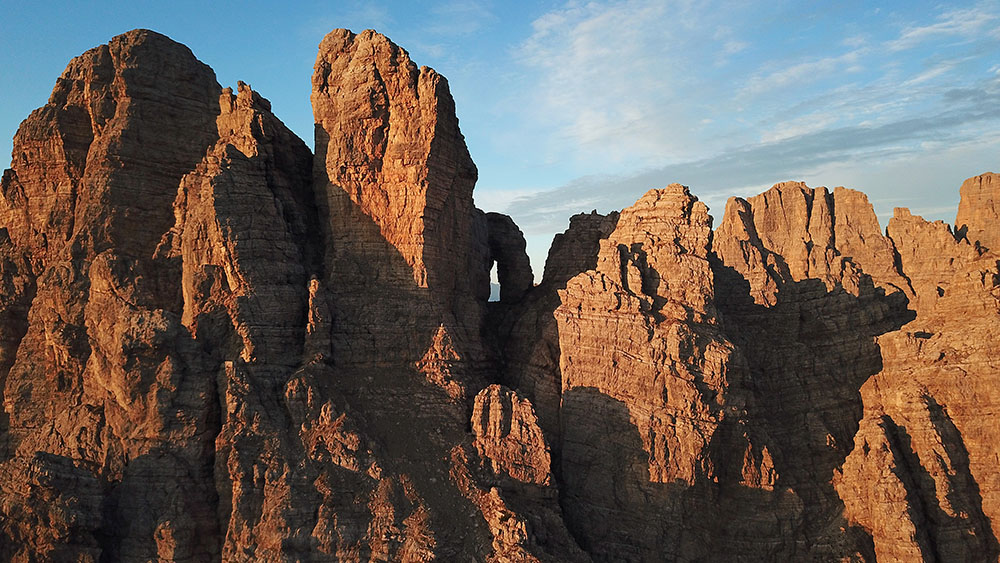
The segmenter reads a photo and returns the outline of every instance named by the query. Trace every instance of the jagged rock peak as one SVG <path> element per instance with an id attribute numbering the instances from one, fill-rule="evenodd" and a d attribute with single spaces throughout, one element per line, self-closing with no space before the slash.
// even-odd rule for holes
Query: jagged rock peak
<path id="1" fill-rule="evenodd" d="M 526 242 L 521 231 L 509 216 L 498 213 L 491 212 L 485 214 L 487 226 L 491 261 L 496 262 L 498 278 L 501 287 L 500 301 L 506 303 L 518 302 L 533 286 L 533 276 L 529 258 L 526 253 Z"/>
<path id="2" fill-rule="evenodd" d="M 675 183 L 663 189 L 651 190 L 619 215 L 612 231 L 600 240 L 595 268 L 575 275 L 558 294 L 561 302 L 553 313 L 557 323 L 561 393 L 560 418 L 563 428 L 559 471 L 565 498 L 563 505 L 570 529 L 597 560 L 713 559 L 703 539 L 680 544 L 666 539 L 665 531 L 690 517 L 705 519 L 692 527 L 707 533 L 706 523 L 715 518 L 712 503 L 694 503 L 689 511 L 668 500 L 672 490 L 681 490 L 715 478 L 720 461 L 709 446 L 724 441 L 742 454 L 749 447 L 736 423 L 743 406 L 743 397 L 728 390 L 739 385 L 744 372 L 731 344 L 719 330 L 712 298 L 713 279 L 708 254 L 711 220 L 706 207 L 683 186 Z M 596 215 L 579 223 L 605 223 Z"/>
<path id="3" fill-rule="evenodd" d="M 900 290 L 908 290 L 908 286 L 895 267 L 891 242 L 882 233 L 873 208 L 864 193 L 839 187 L 830 192 L 826 187 L 810 188 L 803 182 L 784 182 L 748 199 L 733 197 L 727 203 L 723 218 L 713 236 L 713 250 L 724 263 L 740 272 L 750 282 L 751 296 L 760 304 L 775 304 L 778 290 L 786 284 L 812 278 L 820 280 L 830 289 L 840 286 L 855 294 L 859 291 L 862 270 L 876 283 Z"/>
<path id="4" fill-rule="evenodd" d="M 156 243 L 149 237 L 169 226 L 173 219 L 170 206 L 177 180 L 200 159 L 215 133 L 219 88 L 213 71 L 195 58 L 188 48 L 150 30 L 132 30 L 73 59 L 57 81 L 47 104 L 36 110 L 22 123 L 14 139 L 12 173 L 5 174 L 0 216 L 15 242 L 26 247 L 37 260 L 58 251 L 76 232 L 108 244 L 121 243 L 135 252 Z M 150 174 L 118 169 L 112 163 L 125 161 L 143 164 Z M 90 182 L 96 171 L 108 169 L 116 181 Z M 96 217 L 109 214 L 109 206 L 120 210 L 107 222 L 96 221 Z M 157 132 L 140 138 L 140 131 L 148 130 Z"/>
<path id="5" fill-rule="evenodd" d="M 522 233 L 509 217 L 475 210 L 471 196 L 476 177 L 445 80 L 376 32 L 333 31 L 320 46 L 313 86 L 317 157 L 271 113 L 269 102 L 243 82 L 224 90 L 189 50 L 154 32 L 136 29 L 71 61 L 46 104 L 22 123 L 0 191 L 0 559 L 19 561 L 250 561 L 317 560 L 490 561 L 997 560 L 1000 502 L 997 345 L 1000 335 L 996 174 L 984 174 L 963 184 L 957 229 L 898 210 L 884 234 L 864 193 L 785 182 L 755 197 L 731 199 L 715 234 L 706 206 L 680 184 L 650 191 L 621 213 L 578 215 L 553 242 L 542 285 L 533 286 Z M 503 302 L 486 304 L 490 263 L 499 263 Z"/>
<path id="6" fill-rule="evenodd" d="M 579 273 L 596 267 L 596 260 L 600 240 L 605 238 L 614 230 L 620 214 L 616 210 L 606 215 L 601 215 L 595 210 L 590 213 L 580 213 L 571 217 L 566 231 L 555 235 L 546 259 L 544 268 L 543 285 L 563 287 L 567 281 Z"/>
<path id="7" fill-rule="evenodd" d="M 454 103 L 445 78 L 429 67 L 417 67 L 404 50 L 371 29 L 358 34 L 342 29 L 331 32 L 321 41 L 313 75 L 312 105 L 317 128 L 315 172 L 316 186 L 330 185 L 325 203 L 332 215 L 361 214 L 378 229 L 374 232 L 392 246 L 408 267 L 409 273 L 397 268 L 391 275 L 410 278 L 417 286 L 468 291 L 466 269 L 476 243 L 471 237 L 482 234 L 474 224 L 472 192 L 478 174 L 458 126 Z M 356 225 L 345 232 L 331 227 L 330 237 L 340 240 L 345 236 L 361 236 Z M 332 256 L 333 268 L 345 257 Z"/>
<path id="8" fill-rule="evenodd" d="M 973 244 L 977 242 L 987 248 L 996 252 L 1000 252 L 1000 196 L 1000 174 L 990 172 L 967 179 L 960 188 L 960 194 L 961 198 L 955 222 L 956 234 L 963 235 Z"/>
<path id="9" fill-rule="evenodd" d="M 16 158 L 2 185 L 2 219 L 10 240 L 0 247 L 4 299 L 0 304 L 0 363 L 5 413 L 0 438 L 0 558 L 58 560 L 228 559 L 225 546 L 240 542 L 243 521 L 234 515 L 260 499 L 242 487 L 240 476 L 248 467 L 229 440 L 246 439 L 243 414 L 252 419 L 260 401 L 274 401 L 252 383 L 280 380 L 301 360 L 310 240 L 317 238 L 311 182 L 311 153 L 268 109 L 267 102 L 242 84 L 237 95 L 222 91 L 212 71 L 183 46 L 157 33 L 136 29 L 74 59 L 57 82 L 48 104 L 29 115 L 14 140 Z M 256 457 L 278 448 L 257 442 L 252 448 Z M 219 402 L 235 405 L 223 421 Z M 215 458 L 232 464 L 217 472 L 212 468 Z"/>

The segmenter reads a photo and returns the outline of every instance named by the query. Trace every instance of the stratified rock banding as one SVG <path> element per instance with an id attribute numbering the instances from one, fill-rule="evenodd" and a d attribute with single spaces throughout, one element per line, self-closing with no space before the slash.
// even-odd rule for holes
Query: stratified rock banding
<path id="1" fill-rule="evenodd" d="M 15 561 L 996 561 L 1000 528 L 1000 174 L 982 174 L 963 183 L 955 228 L 897 210 L 884 233 L 863 193 L 784 182 L 751 199 L 731 198 L 715 231 L 706 206 L 681 184 L 651 191 L 621 213 L 578 215 L 553 242 L 540 284 L 534 285 L 522 233 L 510 218 L 473 207 L 476 169 L 464 142 L 446 80 L 376 32 L 332 31 L 321 43 L 313 77 L 315 154 L 271 113 L 269 102 L 244 83 L 224 89 L 188 49 L 157 33 L 136 29 L 71 61 L 46 104 L 21 123 L 0 191 L 0 559 Z M 489 271 L 497 263 L 501 301 L 489 304 Z"/>

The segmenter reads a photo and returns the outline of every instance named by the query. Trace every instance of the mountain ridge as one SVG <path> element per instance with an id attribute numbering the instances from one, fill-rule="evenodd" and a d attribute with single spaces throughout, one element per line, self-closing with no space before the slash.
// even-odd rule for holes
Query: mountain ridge
<path id="1" fill-rule="evenodd" d="M 752 198 L 731 198 L 716 228 L 706 206 L 681 184 L 651 190 L 622 212 L 579 214 L 553 242 L 541 282 L 535 286 L 523 235 L 511 218 L 475 208 L 472 197 L 477 172 L 460 130 L 447 80 L 375 31 L 333 30 L 320 44 L 313 77 L 315 154 L 272 114 L 268 101 L 244 83 L 225 89 L 189 49 L 151 30 L 133 30 L 70 61 L 46 105 L 32 113 L 17 130 L 13 163 L 0 182 L 0 371 L 4 403 L 0 429 L 0 557 L 10 560 L 192 560 L 196 561 L 373 560 L 579 561 L 996 560 L 1000 519 L 998 372 L 1000 324 L 1000 175 L 987 173 L 964 181 L 955 228 L 898 210 L 884 231 L 862 192 L 785 181 Z M 490 272 L 497 265 L 498 299 L 491 302 Z"/>

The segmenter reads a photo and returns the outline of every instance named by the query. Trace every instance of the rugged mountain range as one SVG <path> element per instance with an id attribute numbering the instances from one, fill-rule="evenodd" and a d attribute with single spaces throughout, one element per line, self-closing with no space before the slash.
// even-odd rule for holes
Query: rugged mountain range
<path id="1" fill-rule="evenodd" d="M 228 89 L 187 48 L 151 31 L 136 29 L 71 61 L 46 104 L 21 123 L 0 191 L 0 560 L 20 561 L 996 561 L 1000 545 L 1000 175 L 986 174 L 965 181 L 955 228 L 898 210 L 883 233 L 864 193 L 784 182 L 753 198 L 732 198 L 714 231 L 707 207 L 680 184 L 652 190 L 621 213 L 577 215 L 553 242 L 540 284 L 535 285 L 521 232 L 508 216 L 476 210 L 472 197 L 477 171 L 464 142 L 446 79 L 376 32 L 333 31 L 321 42 L 312 81 L 316 136 L 314 153 L 272 114 L 267 100 L 243 83 Z M 501 299 L 490 303 L 490 269 L 497 264 Z"/>

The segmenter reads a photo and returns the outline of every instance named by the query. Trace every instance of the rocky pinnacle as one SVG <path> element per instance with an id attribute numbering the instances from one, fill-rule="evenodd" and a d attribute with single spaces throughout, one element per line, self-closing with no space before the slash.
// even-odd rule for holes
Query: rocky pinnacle
<path id="1" fill-rule="evenodd" d="M 955 225 L 928 221 L 898 208 L 884 231 L 864 193 L 785 181 L 754 197 L 730 199 L 717 224 L 692 189 L 675 183 L 649 192 L 621 212 L 578 214 L 552 242 L 542 281 L 534 285 L 523 234 L 511 218 L 473 206 L 477 170 L 467 149 L 447 80 L 375 31 L 334 30 L 321 41 L 313 73 L 314 151 L 275 116 L 266 98 L 243 82 L 224 88 L 188 48 L 150 30 L 133 30 L 70 61 L 47 102 L 20 125 L 0 196 L 0 561 L 996 561 L 1000 551 L 1000 175 L 988 173 L 964 181 Z M 500 301 L 488 302 L 493 264 L 499 273 Z"/>

